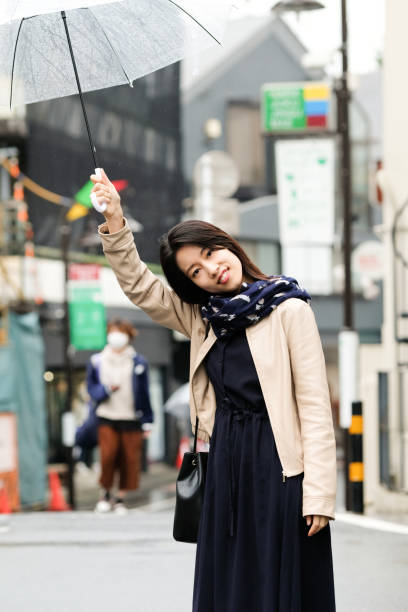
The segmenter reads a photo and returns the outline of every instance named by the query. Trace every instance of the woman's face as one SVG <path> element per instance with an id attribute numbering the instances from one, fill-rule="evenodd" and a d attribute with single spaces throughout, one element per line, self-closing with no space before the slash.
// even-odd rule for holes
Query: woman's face
<path id="1" fill-rule="evenodd" d="M 185 245 L 178 250 L 176 254 L 176 262 L 181 271 L 197 285 L 202 289 L 212 294 L 224 292 L 233 292 L 239 289 L 243 281 L 243 276 L 242 265 L 240 259 L 228 249 L 213 250 L 213 249 L 196 245 Z"/>

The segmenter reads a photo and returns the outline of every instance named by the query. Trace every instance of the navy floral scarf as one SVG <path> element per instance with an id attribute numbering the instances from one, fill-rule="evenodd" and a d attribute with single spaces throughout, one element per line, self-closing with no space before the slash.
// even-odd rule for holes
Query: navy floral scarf
<path id="1" fill-rule="evenodd" d="M 242 283 L 240 294 L 232 296 L 212 295 L 206 305 L 201 307 L 201 314 L 204 321 L 210 323 L 217 338 L 227 338 L 237 331 L 254 324 L 272 312 L 282 302 L 290 298 L 299 298 L 310 304 L 311 299 L 309 294 L 299 286 L 298 282 L 293 278 L 281 275 L 267 280 L 258 280 L 251 283 Z"/>

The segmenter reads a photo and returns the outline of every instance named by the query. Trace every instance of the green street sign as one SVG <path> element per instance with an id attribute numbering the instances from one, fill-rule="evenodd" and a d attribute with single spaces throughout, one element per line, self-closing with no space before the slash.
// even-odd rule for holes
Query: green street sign
<path id="1" fill-rule="evenodd" d="M 77 350 L 100 350 L 106 345 L 106 317 L 105 308 L 102 298 L 102 291 L 99 282 L 99 266 L 80 264 L 71 264 L 69 274 L 70 278 L 69 283 L 69 305 L 70 339 L 71 345 Z"/>
<path id="2" fill-rule="evenodd" d="M 106 317 L 104 304 L 100 302 L 73 302 L 69 304 L 70 332 L 70 341 L 76 350 L 99 350 L 103 349 L 106 343 Z"/>
<path id="3" fill-rule="evenodd" d="M 268 131 L 297 130 L 306 128 L 306 116 L 304 106 L 303 88 L 296 87 L 291 89 L 287 88 L 268 90 L 263 91 L 264 128 Z"/>

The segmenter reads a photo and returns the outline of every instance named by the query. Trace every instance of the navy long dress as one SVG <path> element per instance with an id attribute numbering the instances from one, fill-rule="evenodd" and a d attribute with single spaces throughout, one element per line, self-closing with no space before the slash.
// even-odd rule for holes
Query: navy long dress
<path id="1" fill-rule="evenodd" d="M 335 612 L 335 605 L 330 530 L 329 525 L 312 537 L 308 537 L 306 523 L 302 515 L 302 474 L 284 479 L 281 465 L 254 364 L 244 332 L 239 332 L 226 341 L 218 339 L 206 358 L 206 369 L 216 392 L 217 405 L 214 428 L 210 446 L 205 496 L 198 540 L 193 602 L 193 612 Z"/>

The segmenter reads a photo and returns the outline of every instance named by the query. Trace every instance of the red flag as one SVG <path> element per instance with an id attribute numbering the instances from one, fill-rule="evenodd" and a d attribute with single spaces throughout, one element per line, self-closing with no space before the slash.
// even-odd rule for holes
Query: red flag
<path id="1" fill-rule="evenodd" d="M 123 180 L 115 180 L 111 181 L 114 186 L 119 193 L 121 191 L 128 187 L 128 183 L 129 184 L 127 180 L 121 179 Z"/>

